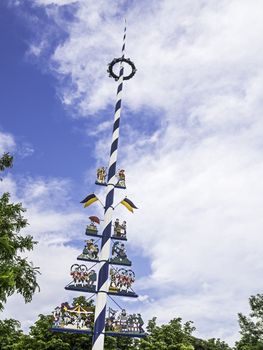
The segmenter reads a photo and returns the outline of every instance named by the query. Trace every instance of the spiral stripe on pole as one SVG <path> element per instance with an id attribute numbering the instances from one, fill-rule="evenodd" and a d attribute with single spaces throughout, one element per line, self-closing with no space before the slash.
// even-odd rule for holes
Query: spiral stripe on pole
<path id="1" fill-rule="evenodd" d="M 104 350 L 104 343 L 105 321 L 106 315 L 107 293 L 109 289 L 109 264 L 111 241 L 110 239 L 111 235 L 113 210 L 114 188 L 116 181 L 116 171 L 118 147 L 121 106 L 124 70 L 123 63 L 121 62 L 118 82 L 116 103 L 115 108 L 114 120 L 110 153 L 109 168 L 107 182 L 107 189 L 105 205 L 104 220 L 104 227 L 102 235 L 100 258 L 98 279 L 97 288 L 97 294 L 96 303 L 94 324 L 93 343 L 92 350 Z M 124 58 L 126 31 L 126 24 L 125 24 L 123 41 L 122 52 L 122 58 Z"/>

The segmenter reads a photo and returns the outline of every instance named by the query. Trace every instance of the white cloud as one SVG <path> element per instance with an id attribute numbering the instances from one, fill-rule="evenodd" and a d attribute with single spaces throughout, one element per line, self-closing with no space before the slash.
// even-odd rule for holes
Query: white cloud
<path id="1" fill-rule="evenodd" d="M 77 1 L 79 0 L 34 0 L 34 1 L 36 4 L 45 6 L 50 5 L 54 5 L 61 6 L 70 4 L 75 3 L 79 2 Z"/>
<path id="2" fill-rule="evenodd" d="M 15 318 L 22 322 L 22 326 L 26 331 L 35 322 L 39 314 L 50 314 L 56 306 L 61 304 L 61 302 L 69 300 L 76 296 L 63 289 L 70 281 L 69 271 L 70 267 L 75 261 L 78 250 L 72 247 L 66 246 L 57 241 L 57 243 L 45 242 L 45 240 L 38 237 L 39 242 L 32 253 L 27 254 L 28 258 L 33 261 L 34 266 L 40 266 L 41 275 L 38 276 L 38 282 L 40 285 L 40 292 L 35 294 L 31 303 L 25 304 L 21 296 L 15 295 L 9 298 L 5 309 L 1 315 L 1 318 Z"/>
<path id="3" fill-rule="evenodd" d="M 238 337 L 237 328 L 237 312 L 247 310 L 247 300 L 250 294 L 262 292 L 263 286 L 259 277 L 263 268 L 261 261 L 262 252 L 262 228 L 263 224 L 261 212 L 263 188 L 260 179 L 263 173 L 262 147 L 258 147 L 262 135 L 256 136 L 256 130 L 251 127 L 230 135 L 218 134 L 193 141 L 195 134 L 192 130 L 185 137 L 184 144 L 180 148 L 174 147 L 178 141 L 172 137 L 176 134 L 176 130 L 170 130 L 164 135 L 165 145 L 152 155 L 144 154 L 136 161 L 130 154 L 131 163 L 127 172 L 129 176 L 129 190 L 139 202 L 140 209 L 132 220 L 132 231 L 131 244 L 136 244 L 138 249 L 144 248 L 144 254 L 152 260 L 152 273 L 147 280 L 143 279 L 138 283 L 139 289 L 146 290 L 149 295 L 158 295 L 157 301 L 147 309 L 147 314 L 152 316 L 157 315 L 161 321 L 166 321 L 173 315 L 181 315 L 188 319 L 194 320 L 201 336 L 220 337 L 230 340 Z M 222 323 L 220 327 L 210 327 L 209 323 L 214 325 L 218 322 Z M 224 313 L 221 306 L 225 304 Z M 162 311 L 170 309 L 169 313 Z"/>
<path id="4" fill-rule="evenodd" d="M 0 130 L 0 154 L 2 154 L 5 152 L 9 152 L 16 155 L 17 154 L 20 158 L 24 158 L 30 156 L 34 153 L 34 149 L 30 143 L 25 142 L 17 140 L 16 139 L 11 133 L 5 132 L 1 132 Z"/>
<path id="5" fill-rule="evenodd" d="M 130 6 L 126 14 L 128 21 L 127 57 L 135 61 L 138 71 L 134 79 L 125 84 L 124 95 L 125 114 L 136 113 L 137 123 L 130 119 L 131 126 L 123 125 L 121 143 L 121 165 L 127 164 L 128 194 L 141 209 L 133 217 L 128 219 L 130 244 L 151 260 L 152 273 L 137 283 L 139 293 L 154 296 L 155 302 L 141 300 L 146 317 L 158 316 L 162 323 L 175 316 L 183 316 L 194 321 L 200 336 L 219 337 L 233 341 L 237 335 L 236 312 L 247 310 L 247 299 L 252 293 L 262 292 L 262 217 L 261 213 L 263 188 L 261 181 L 263 174 L 262 143 L 262 98 L 263 68 L 262 51 L 263 41 L 260 35 L 263 29 L 262 17 L 263 7 L 261 2 L 240 0 L 196 2 L 192 0 L 181 2 L 167 1 L 138 2 Z M 64 28 L 68 31 L 68 38 L 56 48 L 51 59 L 51 67 L 61 78 L 70 77 L 71 84 L 60 85 L 60 94 L 65 104 L 77 106 L 82 115 L 96 114 L 113 104 L 116 84 L 106 76 L 106 66 L 112 58 L 119 55 L 122 32 L 120 17 L 125 17 L 118 3 L 85 1 L 78 3 L 74 22 L 66 23 Z M 100 159 L 107 146 L 103 137 L 95 148 Z M 94 135 L 103 132 L 108 124 L 104 122 L 94 130 Z M 61 17 L 55 11 L 48 14 L 61 22 Z M 33 187 L 32 194 L 38 194 Z M 37 191 L 45 190 L 37 186 Z M 123 218 L 128 217 L 123 210 Z M 148 131 L 144 130 L 145 123 Z"/>
<path id="6" fill-rule="evenodd" d="M 14 137 L 10 134 L 5 132 L 0 132 L 0 153 L 9 152 L 13 151 L 16 145 Z"/>
<path id="7" fill-rule="evenodd" d="M 191 108 L 207 102 L 212 97 L 231 94 L 235 98 L 245 93 L 245 88 L 251 78 L 256 77 L 262 63 L 258 54 L 261 49 L 261 41 L 257 39 L 262 27 L 261 19 L 262 6 L 256 1 L 253 8 L 244 1 L 222 1 L 219 6 L 216 2 L 193 4 L 193 1 L 187 1 L 182 4 L 169 1 L 155 2 L 150 4 L 143 2 L 128 10 L 127 54 L 136 62 L 138 70 L 135 78 L 129 82 L 129 92 L 125 97 L 125 104 L 133 111 L 145 106 L 164 110 L 170 118 L 174 119 L 175 113 L 191 112 Z M 113 6 L 105 1 L 91 2 L 79 2 L 75 15 L 77 20 L 65 26 L 69 33 L 68 39 L 57 47 L 52 58 L 56 72 L 62 76 L 69 75 L 73 83 L 61 90 L 63 101 L 67 104 L 79 104 L 79 109 L 83 114 L 92 113 L 104 108 L 113 101 L 112 89 L 116 84 L 105 75 L 107 63 L 120 53 L 122 30 L 122 24 L 118 17 L 118 2 Z M 61 18 L 57 12 L 52 13 L 57 19 L 60 24 Z M 249 26 L 252 21 L 254 26 Z M 144 16 L 139 15 L 143 12 Z"/>
<path id="8" fill-rule="evenodd" d="M 81 212 L 80 208 L 74 207 L 69 199 L 70 189 L 70 181 L 63 179 L 37 179 L 29 178 L 16 180 L 10 176 L 6 176 L 0 184 L 0 192 L 11 192 L 11 202 L 21 202 L 27 210 L 24 216 L 28 219 L 29 225 L 22 232 L 22 234 L 31 234 L 38 243 L 32 252 L 26 252 L 29 261 L 33 261 L 34 265 L 40 267 L 41 275 L 37 278 L 41 288 L 40 293 L 36 293 L 31 304 L 24 304 L 22 297 L 15 295 L 11 297 L 8 301 L 4 311 L 1 315 L 2 318 L 9 317 L 15 318 L 21 321 L 23 328 L 27 328 L 33 324 L 37 318 L 38 314 L 42 313 L 46 314 L 51 313 L 54 307 L 63 301 L 70 300 L 74 296 L 63 289 L 71 281 L 69 273 L 70 266 L 76 262 L 76 258 L 80 253 L 79 249 L 72 246 L 72 241 L 78 239 L 85 241 L 84 231 L 87 220 L 87 215 Z M 67 204 L 64 203 L 67 197 Z"/>
<path id="9" fill-rule="evenodd" d="M 35 238 L 48 243 L 49 241 L 53 242 L 67 243 L 71 240 L 78 237 L 77 229 L 84 229 L 87 219 L 86 213 L 82 212 L 78 205 L 75 205 L 70 197 L 71 185 L 70 181 L 66 179 L 50 178 L 52 179 L 36 178 L 29 177 L 16 179 L 10 176 L 6 176 L 0 184 L 1 193 L 6 191 L 11 193 L 11 200 L 14 202 L 22 202 L 24 207 L 27 209 L 26 214 L 30 224 L 25 231 L 33 234 Z"/>
<path id="10" fill-rule="evenodd" d="M 19 146 L 17 151 L 18 155 L 22 158 L 25 158 L 31 156 L 35 151 L 31 144 L 27 143 L 28 142 L 24 142 L 20 145 Z"/>
<path id="11" fill-rule="evenodd" d="M 87 131 L 88 136 L 97 136 L 109 129 L 112 125 L 112 122 L 110 121 L 107 121 L 103 122 L 96 126 L 94 129 L 88 130 Z"/>

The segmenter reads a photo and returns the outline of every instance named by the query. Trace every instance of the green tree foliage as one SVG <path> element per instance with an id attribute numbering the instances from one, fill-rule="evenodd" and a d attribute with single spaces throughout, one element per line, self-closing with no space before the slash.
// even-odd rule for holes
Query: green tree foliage
<path id="1" fill-rule="evenodd" d="M 144 350 L 194 350 L 194 349 L 191 343 L 192 338 L 191 334 L 195 328 L 192 326 L 192 322 L 187 322 L 183 325 L 181 318 L 176 318 L 170 321 L 167 325 L 157 326 L 156 323 L 156 317 L 150 321 L 147 327 L 147 331 L 149 335 L 146 339 L 142 339 L 140 343 L 139 349 Z"/>
<path id="2" fill-rule="evenodd" d="M 7 297 L 16 292 L 20 294 L 24 297 L 25 302 L 28 302 L 32 300 L 32 296 L 39 287 L 36 280 L 36 277 L 39 272 L 37 268 L 32 265 L 27 259 L 22 257 L 21 253 L 32 250 L 36 243 L 31 235 L 19 235 L 20 230 L 27 226 L 27 221 L 23 216 L 25 209 L 23 208 L 21 203 L 14 204 L 10 202 L 10 193 L 3 193 L 0 199 L 0 310 L 2 310 L 7 299 Z M 7 153 L 0 158 L 0 172 L 12 166 L 13 158 Z"/>
<path id="3" fill-rule="evenodd" d="M 231 349 L 228 344 L 223 341 L 222 341 L 219 339 L 215 339 L 213 338 L 208 340 L 204 340 L 195 338 L 193 338 L 192 343 L 194 347 L 195 350 L 231 350 Z"/>
<path id="4" fill-rule="evenodd" d="M 30 327 L 30 331 L 28 335 L 21 336 L 19 341 L 18 341 L 14 350 L 78 350 L 91 349 L 92 344 L 92 340 L 91 335 L 80 334 L 72 333 L 59 333 L 50 331 L 53 321 L 53 317 L 50 315 L 44 315 L 40 314 L 38 319 L 32 327 Z M 85 297 L 81 296 L 73 299 L 73 304 L 75 306 L 79 305 L 86 306 L 93 306 L 94 304 L 93 300 L 87 300 Z"/>
<path id="5" fill-rule="evenodd" d="M 217 339 L 202 340 L 195 337 L 192 334 L 195 328 L 190 320 L 183 325 L 181 318 L 176 318 L 172 320 L 166 325 L 158 326 L 156 324 L 156 317 L 155 319 L 150 320 L 148 324 L 147 331 L 149 335 L 146 339 L 141 340 L 140 345 L 137 349 L 144 350 L 155 350 L 159 349 L 164 350 L 231 350 L 231 348 L 224 342 Z"/>
<path id="6" fill-rule="evenodd" d="M 0 321 L 0 349 L 3 350 L 11 350 L 13 345 L 14 344 L 18 343 L 22 335 L 22 332 L 20 328 L 20 323 L 17 321 L 13 319 L 10 319 L 6 320 Z"/>
<path id="7" fill-rule="evenodd" d="M 105 343 L 104 350 L 232 350 L 227 344 L 217 339 L 204 340 L 195 338 L 192 334 L 195 328 L 193 327 L 192 322 L 187 322 L 183 324 L 181 318 L 175 318 L 165 325 L 157 326 L 156 321 L 156 317 L 148 322 L 147 330 L 148 336 L 144 339 L 134 339 L 126 337 L 105 337 Z M 23 334 L 20 328 L 19 322 L 12 320 L 7 320 L 0 322 L 0 350 L 86 350 L 92 348 L 92 336 L 90 335 L 71 333 L 54 333 L 50 331 L 53 321 L 51 315 L 39 315 L 39 318 L 31 328 L 28 335 Z M 94 306 L 93 300 L 88 300 L 83 296 L 74 298 L 73 305 Z M 260 350 L 260 348 L 253 348 L 253 350 Z"/>
<path id="8" fill-rule="evenodd" d="M 192 334 L 195 328 L 193 327 L 192 322 L 187 322 L 183 324 L 181 318 L 175 318 L 165 325 L 157 326 L 156 322 L 156 318 L 150 320 L 147 327 L 148 336 L 144 339 L 134 339 L 126 337 L 105 337 L 105 343 L 104 350 L 231 350 L 227 344 L 217 339 L 204 340 L 195 338 Z M 39 318 L 31 328 L 29 334 L 23 334 L 17 321 L 11 320 L 0 321 L 0 350 L 86 350 L 92 348 L 92 336 L 90 335 L 71 333 L 58 333 L 49 331 L 53 321 L 51 315 L 39 315 Z M 73 305 L 94 306 L 93 300 L 88 300 L 84 297 L 78 297 L 73 300 Z"/>
<path id="9" fill-rule="evenodd" d="M 2 157 L 0 159 L 0 171 L 2 171 L 13 166 L 13 157 L 8 153 L 4 153 Z"/>
<path id="10" fill-rule="evenodd" d="M 241 339 L 236 345 L 236 350 L 263 350 L 263 294 L 258 294 L 255 296 L 250 296 L 249 301 L 251 311 L 248 317 L 240 313 L 238 316 L 239 318 L 240 331 L 241 335 Z"/>

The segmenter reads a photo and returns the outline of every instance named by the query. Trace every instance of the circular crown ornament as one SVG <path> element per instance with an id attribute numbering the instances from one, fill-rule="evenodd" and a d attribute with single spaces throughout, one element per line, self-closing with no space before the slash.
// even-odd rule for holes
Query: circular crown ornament
<path id="1" fill-rule="evenodd" d="M 109 73 L 109 77 L 113 77 L 115 80 L 116 82 L 119 78 L 119 76 L 114 73 L 113 69 L 114 65 L 120 62 L 124 62 L 128 64 L 131 68 L 131 73 L 128 75 L 123 77 L 123 80 L 128 80 L 132 78 L 135 74 L 137 70 L 134 63 L 128 58 L 114 58 L 110 64 L 109 63 L 107 72 Z"/>

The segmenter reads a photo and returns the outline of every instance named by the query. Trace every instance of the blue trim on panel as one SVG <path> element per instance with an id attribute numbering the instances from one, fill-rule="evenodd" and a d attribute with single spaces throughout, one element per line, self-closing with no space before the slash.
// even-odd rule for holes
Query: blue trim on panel
<path id="1" fill-rule="evenodd" d="M 89 233 L 86 232 L 85 234 L 88 236 L 97 237 L 101 238 L 102 236 L 103 235 Z"/>
<path id="2" fill-rule="evenodd" d="M 104 334 L 107 336 L 126 337 L 135 338 L 133 337 L 139 338 L 143 338 L 147 337 L 148 334 L 146 333 L 130 333 L 120 332 L 106 331 Z"/>
<path id="3" fill-rule="evenodd" d="M 127 241 L 127 238 L 118 237 L 113 235 L 111 237 L 112 240 L 120 240 Z"/>
<path id="4" fill-rule="evenodd" d="M 112 258 L 109 260 L 109 263 L 112 265 L 129 266 L 133 266 L 132 265 L 131 261 L 130 263 L 124 263 L 118 262 L 120 263 L 114 262 L 111 260 Z"/>
<path id="5" fill-rule="evenodd" d="M 95 184 L 101 186 L 107 186 L 107 183 L 102 183 L 95 181 Z"/>
<path id="6" fill-rule="evenodd" d="M 115 293 L 117 292 L 109 292 L 106 294 L 111 295 L 117 296 L 130 297 L 137 298 L 138 296 L 137 294 L 133 292 L 128 294 L 129 293 L 119 292 Z"/>
<path id="7" fill-rule="evenodd" d="M 77 260 L 86 261 L 98 263 L 102 260 L 97 259 L 93 259 L 82 257 L 81 256 L 81 255 L 77 257 Z"/>
<path id="8" fill-rule="evenodd" d="M 85 330 L 72 329 L 68 328 L 63 328 L 53 327 L 49 329 L 51 332 L 55 332 L 70 333 L 77 333 L 88 334 L 92 335 L 93 333 L 93 331 Z"/>
<path id="9" fill-rule="evenodd" d="M 94 285 L 94 289 L 85 287 L 71 286 L 67 286 L 64 288 L 65 290 L 78 291 L 88 293 L 94 293 L 92 294 L 96 293 L 96 290 Z"/>

